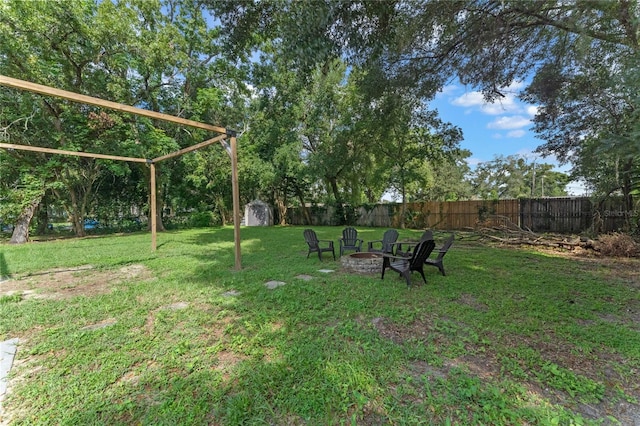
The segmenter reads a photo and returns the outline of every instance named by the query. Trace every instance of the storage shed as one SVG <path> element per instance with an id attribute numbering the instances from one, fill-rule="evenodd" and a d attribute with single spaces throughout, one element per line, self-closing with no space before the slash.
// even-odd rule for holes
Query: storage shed
<path id="1" fill-rule="evenodd" d="M 274 226 L 274 217 L 272 207 L 263 201 L 257 199 L 245 205 L 245 226 Z"/>

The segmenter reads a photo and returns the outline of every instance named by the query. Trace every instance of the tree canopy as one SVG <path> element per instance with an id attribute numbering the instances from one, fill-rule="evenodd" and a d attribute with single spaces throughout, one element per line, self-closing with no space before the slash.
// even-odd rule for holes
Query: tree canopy
<path id="1" fill-rule="evenodd" d="M 562 195 L 567 177 L 539 164 L 534 180 L 532 165 L 517 158 L 498 158 L 472 169 L 465 161 L 472 153 L 460 150 L 461 132 L 453 123 L 444 123 L 429 105 L 438 90 L 453 80 L 480 89 L 488 101 L 499 99 L 511 82 L 526 82 L 521 98 L 538 107 L 533 129 L 543 141 L 537 151 L 573 165 L 572 177 L 585 179 L 598 194 L 624 194 L 630 209 L 639 186 L 638 117 L 638 62 L 639 14 L 637 1 L 610 2 L 531 0 L 431 1 L 249 1 L 200 0 L 25 2 L 11 0 L 0 3 L 0 73 L 64 89 L 207 122 L 221 123 L 240 130 L 241 198 L 245 203 L 261 196 L 276 205 L 282 222 L 288 206 L 318 203 L 354 204 L 379 201 L 383 194 L 395 191 L 404 201 L 431 199 L 445 200 L 478 197 Z M 143 165 L 115 164 L 107 160 L 65 159 L 3 151 L 0 155 L 2 222 L 48 221 L 37 209 L 65 209 L 78 235 L 83 235 L 83 218 L 99 215 L 107 221 L 150 211 L 143 177 L 149 172 Z M 188 145 L 202 134 L 171 125 L 3 88 L 0 92 L 0 126 L 3 138 L 39 146 L 146 157 L 162 155 Z M 224 223 L 230 215 L 230 185 L 225 155 L 206 151 L 170 161 L 159 169 L 159 223 L 176 224 L 181 212 L 208 212 L 212 222 Z M 535 180 L 544 175 L 544 186 Z"/>

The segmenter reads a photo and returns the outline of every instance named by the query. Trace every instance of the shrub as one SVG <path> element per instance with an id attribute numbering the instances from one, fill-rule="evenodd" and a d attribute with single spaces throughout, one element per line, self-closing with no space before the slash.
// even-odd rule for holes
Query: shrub
<path id="1" fill-rule="evenodd" d="M 216 225 L 217 219 L 216 215 L 212 212 L 208 211 L 203 211 L 205 212 L 200 212 L 194 213 L 189 217 L 188 226 L 196 228 L 207 227 Z"/>
<path id="2" fill-rule="evenodd" d="M 633 257 L 638 255 L 639 251 L 638 243 L 629 235 L 621 233 L 613 233 L 611 234 L 601 235 L 599 239 L 598 246 L 601 253 L 608 256 L 621 257 Z"/>

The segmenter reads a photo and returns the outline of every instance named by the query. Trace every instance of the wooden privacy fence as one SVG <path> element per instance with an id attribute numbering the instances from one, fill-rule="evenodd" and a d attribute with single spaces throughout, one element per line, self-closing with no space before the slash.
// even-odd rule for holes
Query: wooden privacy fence
<path id="1" fill-rule="evenodd" d="M 310 206 L 311 224 L 305 222 L 302 208 L 290 208 L 287 212 L 287 223 L 294 225 L 338 225 L 346 223 L 357 226 L 399 228 L 403 220 L 406 227 L 416 229 L 460 230 L 477 227 L 484 224 L 496 224 L 496 218 L 502 223 L 510 222 L 521 227 L 537 232 L 578 233 L 585 231 L 602 232 L 609 232 L 623 229 L 628 218 L 637 223 L 640 215 L 639 211 L 626 211 L 622 200 L 614 198 L 595 204 L 589 197 L 568 197 L 564 198 L 544 198 L 512 200 L 479 200 L 448 202 L 431 202 L 407 203 L 404 218 L 401 204 L 393 203 L 354 207 L 346 205 L 341 213 L 335 206 Z"/>

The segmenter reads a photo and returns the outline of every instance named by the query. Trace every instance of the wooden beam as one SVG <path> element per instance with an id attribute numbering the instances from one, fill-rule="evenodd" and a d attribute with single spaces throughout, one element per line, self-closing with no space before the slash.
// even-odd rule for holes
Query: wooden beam
<path id="1" fill-rule="evenodd" d="M 145 163 L 149 161 L 143 158 L 125 157 L 101 154 L 90 153 L 77 151 L 70 151 L 24 145 L 0 143 L 0 148 L 22 150 L 46 153 L 66 155 L 102 159 L 122 161 Z"/>
<path id="2" fill-rule="evenodd" d="M 152 245 L 152 251 L 156 251 L 157 245 L 157 220 L 156 213 L 157 215 L 156 200 L 156 173 L 155 164 L 151 163 L 150 166 L 150 191 L 151 195 L 150 200 L 150 215 L 151 223 Z"/>
<path id="3" fill-rule="evenodd" d="M 234 226 L 235 256 L 235 270 L 240 271 L 242 268 L 241 262 L 240 233 L 240 208 L 238 172 L 237 145 L 237 141 L 235 136 L 230 137 L 231 152 L 232 174 L 232 186 L 233 204 Z"/>
<path id="4" fill-rule="evenodd" d="M 186 153 L 209 145 L 219 141 L 227 151 L 231 158 L 232 168 L 232 183 L 234 223 L 235 257 L 235 270 L 241 270 L 239 185 L 238 177 L 237 142 L 235 133 L 224 128 L 181 118 L 166 114 L 146 110 L 97 98 L 66 91 L 1 75 L 0 76 L 0 86 L 5 86 L 50 96 L 58 97 L 72 101 L 82 103 L 161 120 L 183 125 L 221 133 L 222 135 L 176 152 L 150 160 L 137 158 L 79 152 L 12 144 L 0 143 L 0 148 L 15 149 L 57 154 L 135 162 L 150 164 L 150 207 L 152 242 L 152 250 L 156 252 L 157 244 L 156 169 L 154 163 Z M 231 137 L 230 146 L 223 140 L 227 137 Z"/>
<path id="5" fill-rule="evenodd" d="M 158 157 L 153 159 L 152 162 L 156 163 L 167 159 L 182 155 L 189 152 L 202 148 L 217 142 L 225 139 L 228 135 L 224 134 L 200 143 L 183 149 L 163 156 Z"/>
<path id="6" fill-rule="evenodd" d="M 0 75 L 0 85 L 30 91 L 36 93 L 63 98 L 68 100 L 97 106 L 147 117 L 171 122 L 187 126 L 203 129 L 220 133 L 226 133 L 226 129 L 222 127 L 214 126 L 208 124 L 182 118 L 167 114 L 159 113 L 93 97 L 79 94 L 17 79 Z"/>

